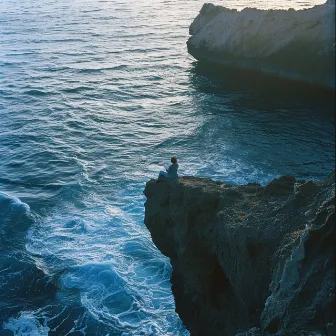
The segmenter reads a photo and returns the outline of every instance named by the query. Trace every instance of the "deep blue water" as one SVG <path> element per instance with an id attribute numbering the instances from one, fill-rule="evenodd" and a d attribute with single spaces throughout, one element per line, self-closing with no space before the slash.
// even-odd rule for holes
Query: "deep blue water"
<path id="1" fill-rule="evenodd" d="M 254 74 L 221 69 L 196 62 L 186 51 L 189 25 L 204 1 L 122 0 L 26 1 L 3 0 L 0 4 L 0 188 L 0 334 L 7 335 L 121 335 L 188 335 L 175 312 L 169 281 L 171 271 L 169 261 L 155 248 L 143 223 L 144 183 L 155 176 L 173 154 L 179 158 L 180 174 L 210 177 L 234 183 L 258 182 L 263 184 L 280 175 L 290 174 L 303 179 L 323 179 L 334 168 L 334 102 L 332 93 L 321 89 L 258 76 Z"/>

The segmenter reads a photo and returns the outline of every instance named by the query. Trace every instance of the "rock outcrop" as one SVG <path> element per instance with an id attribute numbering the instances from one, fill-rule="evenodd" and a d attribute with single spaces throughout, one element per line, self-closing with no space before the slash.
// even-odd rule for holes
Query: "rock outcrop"
<path id="1" fill-rule="evenodd" d="M 204 4 L 200 12 L 191 25 L 189 31 L 191 36 L 187 43 L 189 53 L 197 59 L 223 64 L 233 68 L 246 69 L 269 74 L 279 77 L 287 78 L 324 86 L 335 89 L 335 0 L 330 0 L 325 4 L 302 10 L 291 9 L 285 10 L 246 8 L 240 11 L 208 3 Z"/>
<path id="2" fill-rule="evenodd" d="M 171 281 L 177 312 L 192 335 L 308 335 L 327 335 L 333 328 L 335 316 L 334 295 L 335 283 L 334 260 L 335 232 L 335 194 L 334 173 L 325 182 L 297 181 L 292 177 L 282 177 L 273 181 L 265 187 L 255 184 L 240 186 L 193 177 L 183 177 L 176 181 L 148 181 L 144 193 L 147 198 L 145 205 L 145 224 L 150 231 L 154 244 L 170 259 L 173 270 Z"/>

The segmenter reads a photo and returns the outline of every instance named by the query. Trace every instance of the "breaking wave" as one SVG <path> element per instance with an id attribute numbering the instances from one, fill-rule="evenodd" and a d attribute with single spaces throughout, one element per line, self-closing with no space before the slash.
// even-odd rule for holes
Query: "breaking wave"
<path id="1" fill-rule="evenodd" d="M 54 295 L 56 288 L 51 282 L 49 277 L 36 267 L 34 262 L 25 249 L 26 235 L 28 230 L 35 221 L 34 217 L 31 213 L 28 205 L 22 202 L 19 198 L 0 192 L 0 262 L 1 266 L 0 271 L 0 300 L 1 304 L 0 325 L 0 334 L 4 330 L 10 330 L 16 334 L 23 335 L 44 335 L 40 331 L 42 330 L 38 322 L 34 320 L 29 310 L 36 309 L 43 302 L 48 302 L 50 298 Z M 21 314 L 17 319 L 12 317 Z"/>
<path id="2" fill-rule="evenodd" d="M 125 219 L 127 214 L 109 205 L 106 209 L 94 207 L 83 216 L 59 214 L 46 219 L 34 214 L 28 205 L 16 197 L 0 192 L 0 289 L 1 312 L 0 317 L 0 334 L 31 336 L 80 334 L 85 335 L 163 335 L 188 334 L 175 312 L 169 279 L 171 271 L 168 260 L 159 254 L 149 242 L 143 242 L 135 233 L 136 227 L 128 228 L 133 234 L 122 231 L 127 228 L 126 222 L 121 223 L 120 215 Z M 93 248 L 92 242 L 100 242 Z"/>
<path id="3" fill-rule="evenodd" d="M 189 53 L 199 60 L 205 60 L 239 68 L 248 69 L 283 77 L 334 88 L 335 82 L 335 4 L 330 1 L 325 4 L 302 10 L 264 10 L 252 8 L 246 8 L 240 11 L 210 4 L 204 4 L 199 14 L 190 26 L 190 37 L 187 43 Z"/>
<path id="4" fill-rule="evenodd" d="M 0 34 L 1 45 L 0 108 L 0 189 L 9 193 L 0 195 L 0 335 L 46 335 L 185 336 L 189 334 L 176 313 L 170 284 L 171 268 L 169 260 L 156 249 L 143 222 L 144 182 L 157 175 L 163 163 L 175 153 L 180 159 L 180 175 L 195 175 L 238 184 L 253 182 L 264 184 L 279 175 L 293 175 L 302 179 L 321 179 L 334 167 L 334 103 L 329 91 L 298 85 L 285 85 L 279 80 L 256 84 L 255 77 L 244 81 L 246 72 L 227 69 L 219 75 L 216 67 L 200 62 L 194 65 L 192 57 L 186 57 L 185 42 L 188 37 L 188 27 L 205 0 L 167 1 L 124 1 L 81 1 L 75 2 L 38 0 L 38 7 L 19 0 L 4 0 L 2 22 L 5 34 Z M 226 3 L 245 5 L 254 1 L 231 0 Z M 285 8 L 295 0 L 283 0 L 276 4 Z M 310 6 L 322 0 L 310 0 L 297 6 Z"/>

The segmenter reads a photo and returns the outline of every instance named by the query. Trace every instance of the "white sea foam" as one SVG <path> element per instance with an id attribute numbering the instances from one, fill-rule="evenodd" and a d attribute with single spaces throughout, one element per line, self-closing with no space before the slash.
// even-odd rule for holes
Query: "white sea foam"
<path id="1" fill-rule="evenodd" d="M 335 38 L 335 5 L 330 0 L 328 3 L 303 10 L 264 10 L 252 8 L 246 8 L 240 11 L 219 6 L 208 3 L 203 6 L 199 14 L 190 26 L 190 34 L 192 35 L 188 41 L 189 52 L 198 59 L 204 59 L 242 68 L 247 68 L 260 71 L 331 87 L 335 87 L 334 66 Z"/>
<path id="2" fill-rule="evenodd" d="M 50 329 L 47 325 L 45 320 L 43 325 L 38 321 L 33 312 L 23 311 L 18 318 L 10 318 L 7 323 L 4 324 L 4 329 L 12 331 L 14 335 L 21 336 L 48 336 Z"/>
<path id="3" fill-rule="evenodd" d="M 1 63 L 4 76 L 0 76 L 2 109 L 0 122 L 1 186 L 24 195 L 37 213 L 32 222 L 24 215 L 16 217 L 20 203 L 14 202 L 10 217 L 1 216 L 1 209 L 8 210 L 8 202 L 0 203 L 0 224 L 3 218 L 9 218 L 4 227 L 8 233 L 0 236 L 10 242 L 17 249 L 18 242 L 26 245 L 25 255 L 30 252 L 29 262 L 34 259 L 36 267 L 19 263 L 15 269 L 28 279 L 37 274 L 36 281 L 42 284 L 51 282 L 42 295 L 36 295 L 35 287 L 27 292 L 30 282 L 21 286 L 22 292 L 12 287 L 0 313 L 17 325 L 30 316 L 43 326 L 46 318 L 52 334 L 86 334 L 159 335 L 188 335 L 176 313 L 169 280 L 171 268 L 169 262 L 152 244 L 150 235 L 143 223 L 144 184 L 149 178 L 157 177 L 161 164 L 174 153 L 178 155 L 182 174 L 201 176 L 243 184 L 256 181 L 264 184 L 279 174 L 289 173 L 305 177 L 309 174 L 316 178 L 328 171 L 334 156 L 332 145 L 333 131 L 328 118 L 310 118 L 317 109 L 305 101 L 302 106 L 288 98 L 280 108 L 278 98 L 260 99 L 252 107 L 250 94 L 245 88 L 227 87 L 203 75 L 185 54 L 186 29 L 205 0 L 167 1 L 137 1 L 38 1 L 38 6 L 31 6 L 31 1 L 5 0 L 1 2 L 5 17 L 4 24 L 9 34 L 1 34 Z M 265 0 L 229 0 L 225 3 L 232 8 L 254 5 L 260 8 L 297 6 L 303 8 L 321 1 L 282 0 L 276 3 Z M 27 313 L 18 318 L 22 300 L 38 305 L 42 310 Z M 9 267 L 6 274 L 11 282 L 20 281 L 19 275 L 11 276 Z M 10 306 L 16 302 L 17 309 L 13 311 Z M 18 238 L 18 227 L 23 227 Z M 27 238 L 25 230 L 31 228 Z M 326 106 L 318 109 L 326 112 Z"/>
<path id="4" fill-rule="evenodd" d="M 115 333 L 130 332 L 124 335 L 187 335 L 174 310 L 174 304 L 169 282 L 170 270 L 169 261 L 158 252 L 147 238 L 144 242 L 140 235 L 144 228 L 135 224 L 133 216 L 110 204 L 103 207 L 94 207 L 86 210 L 82 216 L 67 214 L 58 214 L 45 221 L 42 226 L 36 226 L 30 231 L 26 248 L 34 256 L 36 264 L 47 274 L 63 272 L 58 282 L 62 291 L 74 290 L 78 291 L 81 304 L 90 314 L 97 323 L 101 323 Z"/>

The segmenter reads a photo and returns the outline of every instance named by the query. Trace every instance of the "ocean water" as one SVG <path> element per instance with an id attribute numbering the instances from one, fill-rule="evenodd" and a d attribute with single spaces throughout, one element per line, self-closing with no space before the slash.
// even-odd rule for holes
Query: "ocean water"
<path id="1" fill-rule="evenodd" d="M 181 175 L 204 176 L 237 184 L 255 182 L 263 184 L 281 175 L 290 174 L 302 179 L 323 179 L 334 168 L 334 102 L 332 93 L 318 88 L 199 63 L 187 54 L 188 27 L 202 6 L 202 1 L 127 0 L 17 1 L 2 0 L 0 4 L 0 296 L 0 335 L 189 335 L 176 314 L 169 280 L 171 269 L 168 259 L 156 249 L 143 223 L 145 197 L 142 193 L 146 181 L 155 177 L 172 155 L 178 156 Z M 262 8 L 305 8 L 319 3 L 311 1 L 244 1 L 215 1 L 236 8 L 253 5 Z"/>

